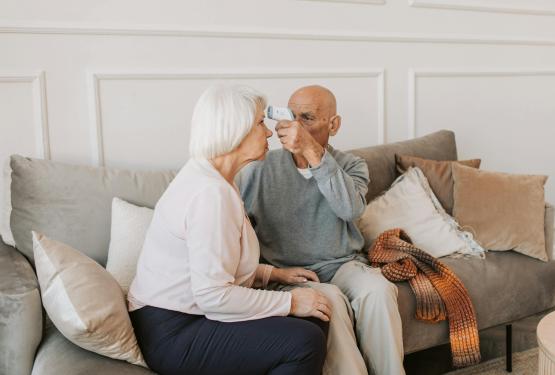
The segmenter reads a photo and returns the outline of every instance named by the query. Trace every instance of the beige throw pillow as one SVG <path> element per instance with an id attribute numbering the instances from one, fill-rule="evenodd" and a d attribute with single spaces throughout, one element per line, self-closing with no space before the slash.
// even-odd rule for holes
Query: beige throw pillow
<path id="1" fill-rule="evenodd" d="M 518 175 L 485 171 L 454 164 L 453 168 L 454 186 L 454 208 L 453 213 L 455 218 L 463 228 L 474 233 L 477 241 L 485 248 L 489 250 L 514 250 L 523 254 L 542 260 L 547 261 L 544 230 L 544 215 L 545 211 L 544 186 L 548 176 L 534 175 Z"/>
<path id="2" fill-rule="evenodd" d="M 108 272 L 92 259 L 69 246 L 32 231 L 34 259 L 44 307 L 55 326 L 68 340 L 85 349 L 106 356 L 146 367 L 135 337 L 126 306 L 126 301 L 118 284 Z"/>
<path id="3" fill-rule="evenodd" d="M 366 248 L 370 246 L 382 232 L 395 228 L 401 228 L 409 235 L 415 245 L 424 251 L 437 258 L 455 253 L 483 257 L 484 251 L 472 238 L 470 234 L 459 230 L 457 223 L 444 211 L 434 195 L 422 171 L 418 168 L 409 168 L 409 170 L 395 181 L 389 190 L 369 203 L 357 224 L 364 237 Z"/>
<path id="4" fill-rule="evenodd" d="M 137 262 L 146 236 L 147 231 L 152 219 L 154 211 L 149 208 L 136 206 L 117 197 L 113 199 L 112 206 L 111 235 L 106 270 L 111 273 L 121 287 L 125 295 L 127 294 L 131 283 L 136 273 Z"/>
<path id="5" fill-rule="evenodd" d="M 439 161 L 420 158 L 418 157 L 402 155 L 395 155 L 397 168 L 400 173 L 403 173 L 411 167 L 416 167 L 420 168 L 426 177 L 432 190 L 447 213 L 451 215 L 453 208 L 453 189 L 452 166 L 453 162 L 474 168 L 479 168 L 481 163 L 481 159 L 476 159 L 457 161 Z"/>

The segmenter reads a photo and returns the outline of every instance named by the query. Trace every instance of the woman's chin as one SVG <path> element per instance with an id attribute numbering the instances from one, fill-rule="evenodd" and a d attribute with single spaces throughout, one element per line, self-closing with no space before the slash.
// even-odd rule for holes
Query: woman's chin
<path id="1" fill-rule="evenodd" d="M 267 147 L 262 154 L 261 154 L 257 160 L 259 160 L 260 161 L 265 159 L 266 155 L 269 151 L 269 150 Z"/>

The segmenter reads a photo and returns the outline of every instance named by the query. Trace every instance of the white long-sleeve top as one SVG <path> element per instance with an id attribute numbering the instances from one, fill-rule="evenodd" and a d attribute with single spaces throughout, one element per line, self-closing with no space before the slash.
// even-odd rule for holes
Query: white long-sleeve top
<path id="1" fill-rule="evenodd" d="M 229 184 L 208 161 L 191 159 L 176 176 L 158 202 L 138 261 L 136 274 L 128 294 L 129 310 L 132 311 L 146 305 L 198 315 L 205 315 L 208 319 L 228 322 L 258 319 L 273 316 L 287 316 L 291 306 L 291 293 L 253 289 L 255 285 L 266 286 L 271 272 L 271 266 L 259 264 L 260 249 L 256 235 L 247 217 L 237 188 Z"/>

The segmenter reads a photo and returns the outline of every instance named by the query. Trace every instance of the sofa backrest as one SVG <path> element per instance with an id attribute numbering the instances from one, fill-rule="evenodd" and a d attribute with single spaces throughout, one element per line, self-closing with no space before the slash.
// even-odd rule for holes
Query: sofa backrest
<path id="1" fill-rule="evenodd" d="M 110 238 L 112 197 L 119 197 L 137 205 L 153 208 L 160 197 L 178 171 L 162 171 L 140 172 L 106 168 L 68 165 L 62 163 L 13 155 L 10 160 L 11 174 L 11 197 L 12 209 L 10 219 L 10 226 L 18 249 L 33 263 L 33 256 L 31 230 L 34 230 L 78 249 L 105 267 Z M 395 153 L 404 154 L 439 160 L 457 160 L 454 134 L 449 131 L 440 131 L 426 136 L 407 141 L 353 150 L 352 152 L 364 158 L 368 164 L 371 178 L 367 199 L 370 200 L 389 187 L 396 177 L 395 162 Z"/>
<path id="2" fill-rule="evenodd" d="M 457 152 L 455 135 L 452 131 L 442 130 L 419 138 L 393 143 L 357 149 L 348 151 L 358 156 L 364 158 L 368 165 L 370 178 L 369 188 L 366 198 L 368 203 L 376 197 L 389 188 L 398 175 L 395 162 L 395 154 L 415 156 L 428 159 L 437 160 L 457 160 Z"/>
<path id="3" fill-rule="evenodd" d="M 12 209 L 10 219 L 10 226 L 18 249 L 34 264 L 31 231 L 34 230 L 74 247 L 105 266 L 110 239 L 111 207 L 113 197 L 119 197 L 134 204 L 152 208 L 175 176 L 175 171 L 138 172 L 108 168 L 69 165 L 57 162 L 28 158 L 12 154 L 10 161 L 12 171 L 11 178 L 11 197 Z"/>

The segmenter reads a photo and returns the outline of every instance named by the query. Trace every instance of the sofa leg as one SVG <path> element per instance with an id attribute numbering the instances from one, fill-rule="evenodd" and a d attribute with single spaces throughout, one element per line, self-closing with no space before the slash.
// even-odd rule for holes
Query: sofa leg
<path id="1" fill-rule="evenodd" d="M 512 324 L 507 324 L 506 327 L 506 371 L 510 373 L 512 372 Z"/>

